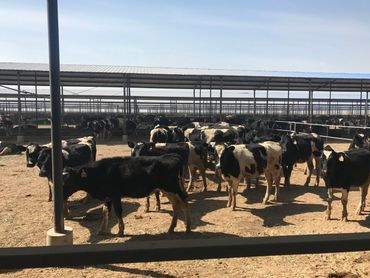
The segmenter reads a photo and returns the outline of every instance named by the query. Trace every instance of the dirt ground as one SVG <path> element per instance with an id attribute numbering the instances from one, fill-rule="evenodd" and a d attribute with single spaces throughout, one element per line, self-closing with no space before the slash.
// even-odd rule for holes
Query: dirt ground
<path id="1" fill-rule="evenodd" d="M 326 205 L 324 183 L 318 188 L 313 188 L 314 175 L 310 187 L 302 187 L 306 177 L 303 173 L 304 164 L 295 168 L 292 175 L 291 188 L 281 188 L 280 201 L 265 205 L 261 204 L 265 189 L 263 180 L 259 188 L 243 193 L 244 186 L 240 186 L 237 201 L 238 209 L 234 212 L 226 208 L 227 198 L 225 191 L 217 193 L 211 172 L 207 177 L 209 192 L 203 193 L 200 180 L 197 181 L 194 192 L 190 193 L 190 204 L 193 233 L 187 235 L 183 233 L 185 229 L 183 222 L 179 221 L 175 235 L 166 235 L 171 219 L 171 207 L 166 199 L 162 197 L 162 211 L 144 213 L 144 199 L 123 199 L 125 230 L 126 236 L 122 238 L 114 235 L 118 230 L 115 216 L 110 218 L 111 235 L 96 236 L 101 218 L 101 203 L 94 201 L 84 203 L 79 200 L 86 194 L 77 192 L 70 199 L 70 209 L 73 219 L 65 221 L 65 225 L 73 227 L 75 244 L 92 244 L 165 239 L 179 239 L 262 236 L 356 232 L 369 232 L 370 222 L 369 208 L 365 215 L 355 216 L 355 210 L 359 200 L 359 194 L 356 189 L 349 193 L 349 222 L 340 222 L 341 208 L 340 201 L 335 201 L 333 207 L 333 220 L 329 221 L 324 220 Z M 370 277 L 370 252 L 346 253 L 243 258 L 151 263 L 102 265 L 77 268 L 47 268 L 0 271 L 0 276 L 27 277 L 132 277 L 321 277 Z M 46 231 L 52 227 L 52 203 L 48 201 L 47 179 L 38 177 L 38 169 L 26 168 L 25 155 L 14 156 L 0 157 L 0 247 L 40 246 L 45 244 Z M 120 144 L 98 145 L 98 158 L 129 155 L 129 147 Z M 344 150 L 348 144 L 331 144 L 336 150 Z M 154 208 L 154 198 L 152 198 L 152 211 Z"/>

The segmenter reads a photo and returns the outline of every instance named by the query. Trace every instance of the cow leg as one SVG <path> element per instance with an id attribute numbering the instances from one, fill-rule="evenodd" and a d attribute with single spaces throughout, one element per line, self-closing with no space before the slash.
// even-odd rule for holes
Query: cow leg
<path id="1" fill-rule="evenodd" d="M 270 194 L 273 181 L 273 178 L 270 172 L 266 172 L 265 175 L 267 183 L 265 195 L 262 203 L 266 205 L 268 202 L 269 196 Z"/>
<path id="2" fill-rule="evenodd" d="M 342 221 L 347 221 L 348 219 L 347 220 L 348 214 L 347 210 L 348 196 L 349 190 L 345 189 L 342 189 L 342 191 L 341 202 L 343 207 L 342 214 Z"/>
<path id="3" fill-rule="evenodd" d="M 368 189 L 369 185 L 367 184 L 365 185 L 360 186 L 360 193 L 361 197 L 359 205 L 356 211 L 356 213 L 357 215 L 361 215 L 365 208 L 366 204 L 366 199 L 368 191 Z"/>
<path id="4" fill-rule="evenodd" d="M 187 191 L 191 191 L 191 190 L 193 186 L 193 179 L 196 169 L 195 167 L 191 166 L 189 166 L 189 181 L 187 189 Z"/>
<path id="5" fill-rule="evenodd" d="M 207 192 L 207 185 L 206 181 L 205 168 L 203 168 L 199 169 L 199 170 L 202 177 L 203 183 L 203 192 Z"/>
<path id="6" fill-rule="evenodd" d="M 246 187 L 245 191 L 248 191 L 251 187 L 251 179 L 249 176 L 248 178 L 244 178 L 244 181 L 246 185 Z"/>
<path id="7" fill-rule="evenodd" d="M 227 207 L 230 207 L 232 202 L 232 196 L 233 192 L 231 191 L 233 191 L 232 186 L 232 182 L 230 181 L 228 181 L 228 200 Z"/>
<path id="8" fill-rule="evenodd" d="M 160 191 L 158 190 L 155 191 L 156 203 L 156 211 L 160 211 L 161 207 L 160 198 Z"/>
<path id="9" fill-rule="evenodd" d="M 235 182 L 236 181 L 232 182 L 232 188 L 231 186 L 232 190 L 231 189 L 232 193 L 232 210 L 235 211 L 236 207 L 236 198 L 238 191 L 238 189 L 239 181 Z"/>
<path id="10" fill-rule="evenodd" d="M 144 212 L 147 212 L 145 213 L 149 212 L 150 204 L 150 195 L 146 197 L 146 200 Z"/>
<path id="11" fill-rule="evenodd" d="M 109 212 L 111 207 L 111 203 L 112 202 L 108 201 L 103 204 L 102 212 L 103 216 L 100 228 L 98 232 L 99 235 L 106 233 L 108 225 L 109 217 Z"/>
<path id="12" fill-rule="evenodd" d="M 221 192 L 222 179 L 221 175 L 220 170 L 219 168 L 216 168 L 215 173 L 215 175 L 218 181 L 217 192 Z"/>
<path id="13" fill-rule="evenodd" d="M 321 158 L 319 157 L 314 157 L 315 161 L 316 175 L 316 181 L 314 186 L 317 186 L 318 187 L 320 182 L 321 170 Z"/>
<path id="14" fill-rule="evenodd" d="M 259 186 L 259 177 L 256 177 L 255 182 L 255 188 L 257 189 Z"/>
<path id="15" fill-rule="evenodd" d="M 179 200 L 183 211 L 185 216 L 185 220 L 186 230 L 187 233 L 191 232 L 191 220 L 189 208 L 187 203 L 186 200 L 182 200 L 177 194 L 176 196 Z"/>
<path id="16" fill-rule="evenodd" d="M 48 180 L 48 184 L 49 192 L 48 202 L 51 202 L 52 200 L 52 181 Z"/>
<path id="17" fill-rule="evenodd" d="M 123 236 L 124 234 L 124 225 L 122 217 L 122 208 L 121 199 L 119 198 L 120 199 L 116 199 L 113 201 L 113 205 L 118 222 L 119 228 L 119 230 L 117 234 L 119 236 Z"/>
<path id="18" fill-rule="evenodd" d="M 277 201 L 279 200 L 280 181 L 281 177 L 280 173 L 280 169 L 278 169 L 275 174 L 274 178 L 275 188 L 274 199 L 272 200 Z"/>
<path id="19" fill-rule="evenodd" d="M 328 197 L 327 195 L 327 200 L 328 204 L 326 214 L 326 219 L 328 220 L 332 219 L 331 218 L 332 202 L 334 197 L 333 193 L 333 189 L 332 188 L 328 188 L 327 193 Z"/>
<path id="20" fill-rule="evenodd" d="M 293 165 L 286 165 L 281 168 L 283 168 L 284 180 L 284 185 L 285 187 L 289 187 L 290 185 L 290 179 L 293 168 Z"/>
<path id="21" fill-rule="evenodd" d="M 65 200 L 63 204 L 63 210 L 64 218 L 67 219 L 69 218 L 69 212 L 67 202 L 67 200 Z"/>
<path id="22" fill-rule="evenodd" d="M 307 161 L 308 174 L 306 180 L 304 184 L 304 186 L 308 186 L 310 182 L 313 168 L 313 163 L 312 159 Z"/>
<path id="23" fill-rule="evenodd" d="M 181 207 L 181 203 L 176 195 L 172 193 L 167 193 L 166 195 L 171 203 L 173 208 L 173 214 L 170 226 L 168 230 L 168 233 L 173 233 L 176 226 L 177 226 L 178 214 Z"/>

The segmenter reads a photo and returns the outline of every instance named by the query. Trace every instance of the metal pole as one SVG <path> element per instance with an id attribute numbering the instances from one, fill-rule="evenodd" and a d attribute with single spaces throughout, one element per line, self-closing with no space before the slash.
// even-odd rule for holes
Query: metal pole
<path id="1" fill-rule="evenodd" d="M 35 71 L 35 112 L 36 126 L 38 129 L 38 93 L 37 88 L 38 90 L 37 81 L 37 74 Z"/>
<path id="2" fill-rule="evenodd" d="M 359 113 L 360 118 L 361 118 L 362 112 L 362 99 L 363 85 L 363 80 L 361 80 L 361 85 L 360 98 Z"/>
<path id="3" fill-rule="evenodd" d="M 257 117 L 256 116 L 256 91 L 254 88 L 253 97 L 254 104 L 253 113 L 253 118 Z"/>
<path id="4" fill-rule="evenodd" d="M 222 99 L 223 95 L 222 97 L 223 93 L 223 77 L 221 77 L 220 92 L 220 103 L 219 110 L 220 118 L 220 122 L 222 119 Z"/>
<path id="5" fill-rule="evenodd" d="M 331 116 L 331 108 L 332 94 L 332 83 L 330 83 L 329 99 L 329 100 L 328 115 Z"/>
<path id="6" fill-rule="evenodd" d="M 60 72 L 59 49 L 58 20 L 58 13 L 57 0 L 47 0 L 48 18 L 48 27 L 49 49 L 49 73 L 50 83 L 51 105 L 51 131 L 52 153 L 52 171 L 54 195 L 53 194 L 54 208 L 54 229 L 56 233 L 64 233 L 63 202 L 62 165 L 61 133 L 60 132 L 61 128 L 60 93 Z"/>
<path id="7" fill-rule="evenodd" d="M 199 118 L 201 115 L 201 108 L 202 104 L 201 106 L 202 92 L 202 86 L 201 81 L 200 79 L 199 86 Z"/>
<path id="8" fill-rule="evenodd" d="M 212 77 L 210 77 L 210 92 L 209 99 L 210 97 L 209 102 L 209 115 L 211 118 L 212 114 Z"/>
<path id="9" fill-rule="evenodd" d="M 290 108 L 290 79 L 288 79 L 288 90 L 287 94 L 288 92 L 287 99 L 287 118 L 289 118 Z"/>
<path id="10" fill-rule="evenodd" d="M 266 98 L 266 116 L 268 116 L 269 104 L 269 81 L 267 81 L 267 85 Z"/>
<path id="11" fill-rule="evenodd" d="M 17 73 L 17 79 L 18 95 L 18 117 L 20 121 L 22 114 L 22 108 L 21 99 L 20 92 L 21 94 L 20 81 L 20 75 L 18 70 Z"/>
<path id="12" fill-rule="evenodd" d="M 195 100 L 196 102 L 195 97 L 195 87 L 193 90 L 193 117 L 195 117 L 196 109 L 196 108 L 195 105 L 196 107 Z"/>
<path id="13" fill-rule="evenodd" d="M 63 86 L 61 86 L 61 98 L 62 96 L 61 101 L 62 101 L 61 110 L 61 122 L 63 125 L 64 119 L 64 112 L 65 114 L 64 107 L 64 93 Z"/>
<path id="14" fill-rule="evenodd" d="M 364 122 L 365 127 L 367 126 L 368 110 L 368 96 L 369 92 L 367 90 L 366 94 L 365 107 L 365 124 Z"/>

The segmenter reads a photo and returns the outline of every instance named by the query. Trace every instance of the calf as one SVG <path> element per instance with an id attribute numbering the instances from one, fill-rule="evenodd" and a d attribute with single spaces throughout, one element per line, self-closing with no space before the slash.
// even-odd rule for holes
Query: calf
<path id="1" fill-rule="evenodd" d="M 362 133 L 358 133 L 356 134 L 355 134 L 349 147 L 349 150 L 358 148 L 362 148 L 369 149 L 370 151 L 370 145 L 368 136 Z"/>
<path id="2" fill-rule="evenodd" d="M 341 200 L 343 208 L 342 213 L 342 220 L 347 221 L 348 211 L 347 213 L 348 194 L 351 187 L 359 187 L 360 189 L 361 199 L 356 212 L 357 214 L 361 214 L 365 207 L 369 184 L 370 184 L 370 151 L 365 149 L 355 149 L 336 153 L 330 146 L 326 146 L 322 155 L 323 167 L 323 177 L 327 189 L 328 197 L 328 205 L 326 215 L 328 221 L 331 217 L 331 206 L 333 198 L 333 194 L 336 190 L 342 192 Z"/>
<path id="3" fill-rule="evenodd" d="M 108 223 L 109 211 L 112 204 L 118 220 L 119 227 L 118 235 L 123 236 L 124 232 L 124 225 L 122 217 L 122 208 L 121 197 L 140 198 L 146 197 L 158 189 L 168 198 L 172 205 L 173 209 L 173 217 L 168 232 L 173 233 L 177 223 L 179 209 L 181 209 L 185 212 L 186 231 L 190 233 L 190 214 L 186 200 L 187 196 L 183 189 L 182 181 L 183 171 L 183 162 L 180 156 L 173 154 L 156 157 L 122 157 L 108 158 L 95 162 L 90 165 L 67 170 L 63 175 L 64 185 L 64 198 L 65 202 L 74 192 L 81 190 L 85 191 L 93 197 L 105 202 L 103 208 L 103 219 L 98 233 L 102 233 L 106 231 Z"/>
<path id="4" fill-rule="evenodd" d="M 286 135 L 282 136 L 280 143 L 282 147 L 283 152 L 282 159 L 282 166 L 285 179 L 285 185 L 286 187 L 290 186 L 290 178 L 293 167 L 296 163 L 307 163 L 308 173 L 304 186 L 308 186 L 311 178 L 313 167 L 314 169 L 313 160 L 315 160 L 316 172 L 316 181 L 315 186 L 319 186 L 321 168 L 321 164 L 320 159 L 322 153 L 323 147 L 323 140 L 318 135 L 313 133 L 314 134 L 300 134 Z"/>
<path id="5" fill-rule="evenodd" d="M 83 138 L 71 139 L 66 141 L 62 139 L 62 144 L 63 166 L 76 166 L 95 161 L 96 159 L 96 145 L 94 137 L 81 137 Z M 48 178 L 49 196 L 48 201 L 52 201 L 52 192 L 51 185 L 52 181 L 51 150 L 51 143 L 41 146 L 36 144 L 32 144 L 28 145 L 26 151 L 26 155 L 27 167 L 33 167 L 37 165 L 40 170 L 39 176 L 46 177 Z"/>
<path id="6" fill-rule="evenodd" d="M 280 165 L 282 154 L 281 146 L 275 142 L 265 142 L 260 144 L 238 145 L 233 145 L 229 146 L 225 145 L 221 151 L 219 165 L 223 179 L 227 181 L 229 185 L 229 195 L 228 206 L 232 206 L 232 210 L 235 210 L 236 204 L 236 197 L 238 190 L 238 185 L 242 178 L 255 178 L 265 173 L 267 183 L 266 192 L 263 200 L 263 204 L 267 204 L 271 189 L 272 184 L 275 183 L 275 191 L 274 200 L 278 201 L 280 178 Z"/>
<path id="7" fill-rule="evenodd" d="M 19 145 L 12 143 L 0 141 L 0 156 L 11 155 L 16 154 L 20 154 L 25 151 L 26 151 L 26 147 L 22 146 L 24 145 Z"/>

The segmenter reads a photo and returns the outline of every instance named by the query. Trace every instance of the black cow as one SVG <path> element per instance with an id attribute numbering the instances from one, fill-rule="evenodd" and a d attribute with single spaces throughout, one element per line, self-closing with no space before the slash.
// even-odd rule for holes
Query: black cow
<path id="1" fill-rule="evenodd" d="M 349 150 L 358 148 L 362 148 L 369 149 L 370 151 L 370 145 L 368 136 L 362 133 L 356 133 L 353 138 L 351 143 L 349 147 Z"/>
<path id="2" fill-rule="evenodd" d="M 121 197 L 140 198 L 146 197 L 158 189 L 170 200 L 174 211 L 172 220 L 168 232 L 173 233 L 177 223 L 179 209 L 181 209 L 185 212 L 186 231 L 190 233 L 190 214 L 186 200 L 187 196 L 183 189 L 182 181 L 183 171 L 183 162 L 180 156 L 173 154 L 156 157 L 118 157 L 102 159 L 90 165 L 66 170 L 63 176 L 64 184 L 64 198 L 65 202 L 74 192 L 81 190 L 85 191 L 93 197 L 105 202 L 103 208 L 103 219 L 99 233 L 105 232 L 107 228 L 110 208 L 112 204 L 118 219 L 119 227 L 118 235 L 123 236 L 124 232 L 124 225 L 122 217 Z"/>
<path id="3" fill-rule="evenodd" d="M 17 154 L 21 154 L 21 153 L 26 151 L 27 148 L 26 147 L 22 145 L 18 145 L 13 143 L 0 141 L 0 156 L 10 155 Z"/>
<path id="4" fill-rule="evenodd" d="M 311 178 L 313 167 L 314 169 L 313 160 L 315 160 L 316 172 L 316 181 L 315 186 L 319 186 L 321 168 L 321 164 L 320 159 L 323 149 L 323 140 L 316 134 L 289 134 L 282 136 L 280 143 L 282 147 L 283 152 L 282 159 L 282 166 L 285 179 L 285 185 L 286 187 L 290 186 L 290 178 L 293 167 L 296 163 L 307 163 L 308 175 L 306 180 L 304 186 L 308 186 Z"/>
<path id="5" fill-rule="evenodd" d="M 333 193 L 338 190 L 342 192 L 341 201 L 343 206 L 342 215 L 342 220 L 347 221 L 348 214 L 347 210 L 348 194 L 351 187 L 359 187 L 360 189 L 361 199 L 358 207 L 356 213 L 361 214 L 365 207 L 367 194 L 370 181 L 370 151 L 365 149 L 355 149 L 336 153 L 330 146 L 326 146 L 322 155 L 323 167 L 323 176 L 327 190 L 328 196 L 327 219 L 331 219 L 331 205 L 333 198 Z"/>

